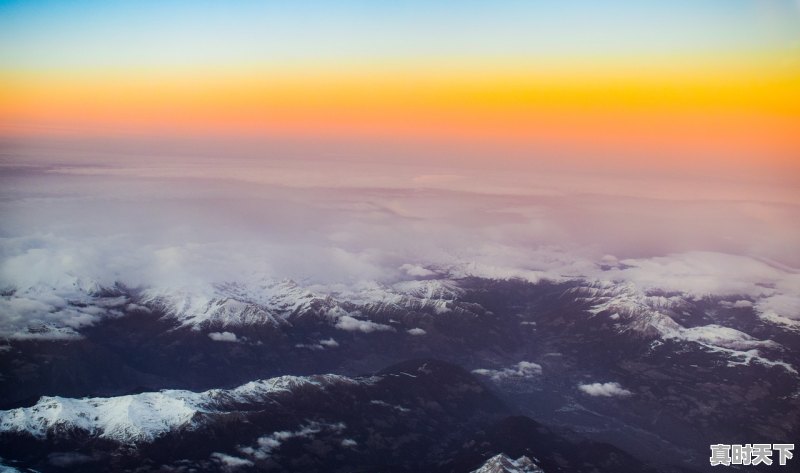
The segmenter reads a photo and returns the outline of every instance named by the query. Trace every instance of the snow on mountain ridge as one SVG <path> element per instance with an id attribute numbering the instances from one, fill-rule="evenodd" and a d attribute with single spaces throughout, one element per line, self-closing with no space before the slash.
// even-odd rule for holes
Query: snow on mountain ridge
<path id="1" fill-rule="evenodd" d="M 768 366 L 779 366 L 796 375 L 798 370 L 786 362 L 765 358 L 758 349 L 782 349 L 781 345 L 771 340 L 760 340 L 736 329 L 715 324 L 687 328 L 675 321 L 670 315 L 689 308 L 690 303 L 686 295 L 673 295 L 649 294 L 637 288 L 635 284 L 628 282 L 622 283 L 598 282 L 592 284 L 571 289 L 570 291 L 581 296 L 577 299 L 591 304 L 587 311 L 593 315 L 607 314 L 613 319 L 618 321 L 619 330 L 625 332 L 631 331 L 662 340 L 676 340 L 682 342 L 696 343 L 714 352 L 723 353 L 730 357 L 742 361 L 731 361 L 729 365 L 734 366 L 755 362 Z"/>
<path id="2" fill-rule="evenodd" d="M 50 433 L 73 430 L 86 432 L 94 436 L 126 442 L 151 441 L 163 434 L 176 427 L 188 424 L 200 410 L 200 398 L 198 394 L 186 391 L 164 391 L 155 393 L 146 393 L 108 398 L 73 399 L 60 397 L 43 397 L 32 407 L 0 412 L 0 432 L 9 431 L 26 431 L 35 437 L 44 438 Z"/>
<path id="3" fill-rule="evenodd" d="M 118 286 L 104 288 L 96 284 L 86 283 L 63 294 L 52 288 L 33 286 L 21 292 L 10 288 L 0 299 L 0 311 L 8 305 L 6 312 L 22 316 L 0 320 L 0 333 L 13 334 L 14 338 L 64 339 L 81 337 L 79 328 L 98 322 L 103 317 L 123 315 L 127 309 L 160 313 L 178 322 L 180 326 L 201 329 L 223 330 L 243 326 L 267 326 L 280 327 L 290 325 L 292 318 L 306 316 L 320 317 L 335 325 L 345 317 L 363 318 L 364 314 L 388 311 L 425 311 L 435 314 L 450 312 L 464 291 L 453 280 L 409 280 L 387 285 L 372 281 L 359 283 L 353 286 L 314 286 L 306 288 L 289 279 L 279 280 L 260 279 L 255 281 L 218 283 L 210 286 L 177 288 L 164 286 L 134 289 Z M 18 327 L 28 325 L 24 331 Z"/>
<path id="4" fill-rule="evenodd" d="M 386 285 L 373 281 L 360 283 L 354 287 L 332 293 L 338 300 L 345 301 L 354 311 L 375 313 L 389 311 L 430 311 L 437 315 L 453 311 L 456 307 L 457 300 L 464 292 L 455 281 L 447 279 L 429 279 L 427 280 L 408 280 Z"/>
<path id="5" fill-rule="evenodd" d="M 522 456 L 515 460 L 506 455 L 501 453 L 489 459 L 479 468 L 471 473 L 546 473 L 527 456 Z"/>
<path id="6" fill-rule="evenodd" d="M 453 280 L 416 280 L 404 281 L 388 286 L 375 282 L 363 283 L 345 293 L 316 294 L 290 280 L 276 281 L 263 281 L 257 284 L 226 283 L 215 285 L 210 293 L 185 290 L 151 289 L 144 291 L 140 303 L 152 309 L 161 311 L 179 321 L 181 325 L 201 328 L 264 324 L 276 326 L 285 325 L 291 317 L 311 313 L 330 318 L 333 323 L 346 316 L 357 315 L 364 312 L 378 312 L 386 310 L 430 310 L 437 314 L 451 311 L 453 303 L 463 292 Z"/>
<path id="7" fill-rule="evenodd" d="M 250 382 L 230 390 L 214 389 L 199 393 L 185 390 L 167 390 L 104 398 L 87 398 L 79 399 L 44 396 L 32 407 L 0 411 L 0 432 L 26 432 L 35 437 L 44 438 L 53 433 L 80 431 L 96 437 L 129 443 L 143 443 L 150 442 L 171 431 L 183 428 L 192 428 L 202 414 L 234 411 L 246 404 L 269 402 L 272 395 L 287 393 L 306 387 L 321 389 L 334 384 L 371 383 L 373 378 L 355 379 L 337 375 L 316 375 L 307 377 L 287 376 Z"/>
<path id="8" fill-rule="evenodd" d="M 587 310 L 594 315 L 607 313 L 616 318 L 621 318 L 625 323 L 621 330 L 638 332 L 646 336 L 669 336 L 680 330 L 681 326 L 666 313 L 687 307 L 686 301 L 680 296 L 649 295 L 641 291 L 632 283 L 595 282 L 591 284 L 577 287 L 569 291 L 578 295 L 577 300 L 581 300 L 591 303 L 591 308 Z"/>
<path id="9" fill-rule="evenodd" d="M 464 291 L 454 280 L 446 280 L 436 279 L 434 280 L 413 280 L 401 281 L 392 285 L 392 289 L 400 293 L 405 294 L 423 299 L 448 300 L 455 300 L 462 296 Z"/>
<path id="10" fill-rule="evenodd" d="M 151 289 L 144 291 L 141 303 L 150 308 L 162 311 L 185 326 L 200 328 L 215 327 L 229 327 L 245 325 L 266 325 L 279 326 L 287 324 L 287 319 L 293 315 L 311 312 L 326 314 L 330 312 L 334 314 L 345 312 L 337 309 L 337 303 L 326 296 L 319 296 L 301 287 L 291 280 L 261 281 L 255 284 L 227 283 L 217 284 L 207 292 L 192 290 Z"/>

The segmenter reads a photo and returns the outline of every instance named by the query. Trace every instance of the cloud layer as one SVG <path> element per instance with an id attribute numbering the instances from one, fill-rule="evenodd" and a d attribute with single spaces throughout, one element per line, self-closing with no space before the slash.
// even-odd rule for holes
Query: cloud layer
<path id="1" fill-rule="evenodd" d="M 389 284 L 403 280 L 436 278 L 440 275 L 509 278 L 630 282 L 642 291 L 680 292 L 699 298 L 709 295 L 732 297 L 730 303 L 741 309 L 750 304 L 765 320 L 788 327 L 800 325 L 800 274 L 790 267 L 798 246 L 773 237 L 789 227 L 785 216 L 797 209 L 791 206 L 713 200 L 701 203 L 607 194 L 587 197 L 571 192 L 571 180 L 552 182 L 549 189 L 507 187 L 505 193 L 488 192 L 496 186 L 490 182 L 470 193 L 461 188 L 474 177 L 463 171 L 458 179 L 415 179 L 433 173 L 399 167 L 396 172 L 375 181 L 381 186 L 364 187 L 378 171 L 370 165 L 334 185 L 321 179 L 299 183 L 299 176 L 323 176 L 330 166 L 316 161 L 305 161 L 306 172 L 295 164 L 277 161 L 264 164 L 231 163 L 229 167 L 190 166 L 178 163 L 175 167 L 59 166 L 3 167 L 0 190 L 0 335 L 24 337 L 72 338 L 80 328 L 136 307 L 123 298 L 98 298 L 90 295 L 115 284 L 202 293 L 221 282 L 292 278 L 305 286 L 354 294 L 373 281 Z M 367 332 L 393 330 L 389 326 L 347 315 L 337 322 L 340 330 Z M 766 239 L 784 243 L 759 250 L 760 242 L 740 237 L 761 223 Z M 681 224 L 687 211 L 693 222 L 713 214 L 715 229 Z M 718 241 L 714 235 L 728 232 L 732 240 Z M 285 177 L 290 186 L 274 183 Z"/>

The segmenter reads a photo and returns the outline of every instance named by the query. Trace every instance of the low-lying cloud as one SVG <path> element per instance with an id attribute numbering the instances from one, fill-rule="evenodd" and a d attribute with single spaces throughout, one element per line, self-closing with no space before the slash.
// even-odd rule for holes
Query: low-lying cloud
<path id="1" fill-rule="evenodd" d="M 324 423 L 313 421 L 306 424 L 299 426 L 297 430 L 289 431 L 278 431 L 258 438 L 257 443 L 253 446 L 249 446 L 239 447 L 239 451 L 243 454 L 251 458 L 262 460 L 268 457 L 285 442 L 294 439 L 311 439 L 318 434 L 324 431 L 330 433 L 341 433 L 346 429 L 346 425 L 342 422 L 336 423 Z M 342 443 L 343 448 L 349 446 Z"/>
<path id="2" fill-rule="evenodd" d="M 699 298 L 709 295 L 730 297 L 730 303 L 745 309 L 748 302 L 767 321 L 792 327 L 800 318 L 800 275 L 793 268 L 798 242 L 785 237 L 798 227 L 795 204 L 745 203 L 723 200 L 693 201 L 613 194 L 583 195 L 572 190 L 570 181 L 549 181 L 547 192 L 520 188 L 478 187 L 468 192 L 473 176 L 459 172 L 459 180 L 413 179 L 426 173 L 400 170 L 389 179 L 370 181 L 374 168 L 362 176 L 352 163 L 345 165 L 355 176 L 326 186 L 323 177 L 311 183 L 287 178 L 288 185 L 278 185 L 280 175 L 303 176 L 297 164 L 274 161 L 268 164 L 238 163 L 239 174 L 227 174 L 233 167 L 200 168 L 183 163 L 172 168 L 103 166 L 55 166 L 3 167 L 0 185 L 0 337 L 76 337 L 81 328 L 130 309 L 134 301 L 97 298 L 98 290 L 116 285 L 202 292 L 221 282 L 292 278 L 305 286 L 346 292 L 372 281 L 390 284 L 401 280 L 435 278 L 441 275 L 524 279 L 530 281 L 576 279 L 631 282 L 643 291 L 677 291 Z M 393 327 L 346 315 L 336 325 L 340 330 L 364 332 L 389 331 Z M 308 162 L 309 174 L 324 176 L 330 164 Z M 690 222 L 714 222 L 714 228 Z M 27 329 L 33 324 L 44 328 L 34 332 Z"/>
<path id="3" fill-rule="evenodd" d="M 514 366 L 495 370 L 489 369 L 476 369 L 472 372 L 479 375 L 486 376 L 496 382 L 517 379 L 526 379 L 536 377 L 542 373 L 542 366 L 536 363 L 527 361 L 521 361 Z"/>
<path id="4" fill-rule="evenodd" d="M 209 332 L 208 337 L 215 341 L 226 342 L 237 342 L 238 340 L 237 335 L 231 332 L 226 331 L 224 332 Z"/>
<path id="5" fill-rule="evenodd" d="M 370 333 L 378 331 L 394 331 L 394 329 L 390 326 L 373 322 L 368 320 L 360 320 L 348 315 L 344 315 L 339 318 L 335 326 L 338 329 L 346 331 L 356 331 L 366 333 Z"/>
<path id="6" fill-rule="evenodd" d="M 626 397 L 632 395 L 632 392 L 623 388 L 618 382 L 610 382 L 600 383 L 596 382 L 589 384 L 582 384 L 577 387 L 582 391 L 590 396 L 601 397 Z"/>

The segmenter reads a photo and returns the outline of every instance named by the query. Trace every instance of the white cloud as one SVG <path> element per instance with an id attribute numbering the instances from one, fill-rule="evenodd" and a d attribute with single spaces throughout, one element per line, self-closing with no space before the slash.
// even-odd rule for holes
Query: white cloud
<path id="1" fill-rule="evenodd" d="M 357 319 L 351 316 L 346 315 L 339 318 L 335 326 L 337 329 L 348 331 L 358 331 L 366 333 L 369 333 L 377 331 L 395 331 L 392 327 L 366 320 Z"/>
<path id="2" fill-rule="evenodd" d="M 604 273 L 605 278 L 634 282 L 640 289 L 675 291 L 700 297 L 708 295 L 727 296 L 744 295 L 759 297 L 774 292 L 769 287 L 787 278 L 788 274 L 783 270 L 749 257 L 721 253 L 697 251 L 656 257 L 621 260 L 624 267 L 610 270 Z"/>
<path id="3" fill-rule="evenodd" d="M 733 328 L 713 324 L 711 325 L 699 326 L 687 328 L 682 328 L 675 336 L 681 339 L 711 346 L 739 350 L 743 350 L 764 347 L 777 347 L 776 343 L 771 341 L 759 340 Z"/>
<path id="4" fill-rule="evenodd" d="M 600 397 L 624 397 L 632 395 L 632 392 L 622 387 L 619 383 L 615 382 L 598 383 L 585 384 L 578 385 L 578 387 L 581 391 L 591 396 Z"/>
<path id="5" fill-rule="evenodd" d="M 750 308 L 754 306 L 753 302 L 746 300 L 737 300 L 733 302 L 727 301 L 720 301 L 720 305 L 727 308 Z"/>
<path id="6" fill-rule="evenodd" d="M 739 308 L 754 307 L 757 314 L 765 320 L 786 326 L 800 328 L 800 274 L 779 265 L 744 256 L 711 252 L 691 252 L 657 257 L 622 260 L 624 266 L 601 273 L 604 278 L 633 283 L 639 290 L 677 292 L 696 298 L 711 296 L 723 297 L 742 296 L 752 298 L 756 303 L 741 299 L 733 303 L 723 302 L 723 306 Z"/>
<path id="7" fill-rule="evenodd" d="M 355 440 L 348 438 L 344 439 L 343 439 L 341 443 L 342 447 L 348 448 L 357 446 L 358 444 Z"/>
<path id="8" fill-rule="evenodd" d="M 333 338 L 329 338 L 327 339 L 320 340 L 316 343 L 311 343 L 307 344 L 301 343 L 295 344 L 295 347 L 300 348 L 304 348 L 312 350 L 323 350 L 327 348 L 334 348 L 339 347 L 339 343 Z"/>
<path id="9" fill-rule="evenodd" d="M 532 378 L 541 374 L 542 372 L 542 366 L 536 363 L 526 361 L 522 361 L 511 367 L 498 370 L 484 369 L 476 369 L 471 372 L 479 375 L 486 376 L 495 381 L 503 381 L 511 379 L 523 379 Z"/>
<path id="10" fill-rule="evenodd" d="M 334 167 L 301 165 L 289 170 L 280 167 L 292 165 L 274 161 L 269 173 L 243 162 L 218 168 L 178 164 L 169 168 L 155 166 L 120 169 L 118 163 L 69 168 L 70 176 L 33 169 L 15 178 L 2 176 L 14 185 L 2 187 L 0 235 L 0 337 L 28 333 L 29 325 L 81 328 L 142 306 L 99 306 L 90 294 L 115 283 L 175 290 L 188 287 L 202 294 L 218 282 L 290 278 L 312 284 L 353 288 L 365 280 L 390 285 L 407 278 L 423 278 L 446 273 L 450 277 L 521 278 L 532 282 L 580 278 L 630 282 L 642 290 L 684 291 L 694 296 L 714 295 L 752 300 L 757 313 L 769 322 L 792 328 L 800 313 L 794 300 L 800 297 L 800 274 L 767 260 L 721 253 L 725 251 L 771 257 L 791 265 L 797 259 L 796 219 L 787 218 L 795 207 L 766 204 L 689 204 L 676 200 L 582 195 L 563 191 L 536 195 L 504 191 L 503 196 L 469 191 L 477 176 L 466 176 L 459 191 L 408 188 L 410 180 L 437 182 L 451 173 L 443 172 L 425 177 L 416 169 L 380 182 L 388 188 L 377 189 L 371 174 L 353 175 L 347 186 L 370 184 L 371 190 L 355 187 L 327 188 Z M 349 316 L 337 320 L 339 329 L 370 332 L 392 328 Z M 697 216 L 712 216 L 715 224 L 696 228 L 682 223 L 704 221 Z M 265 185 L 282 183 L 287 172 L 298 187 Z M 732 235 L 737 244 L 716 241 L 721 234 Z M 495 182 L 492 189 L 509 189 Z M 545 178 L 545 188 L 556 187 Z M 603 272 L 599 265 L 614 266 Z M 768 222 L 772 231 L 761 231 Z"/>
<path id="11" fill-rule="evenodd" d="M 613 255 L 607 254 L 603 256 L 600 259 L 603 264 L 612 265 L 612 266 L 617 265 L 619 261 L 617 257 Z"/>
<path id="12" fill-rule="evenodd" d="M 267 458 L 274 450 L 278 448 L 287 440 L 295 438 L 302 438 L 309 439 L 313 437 L 324 430 L 335 433 L 341 433 L 347 426 L 343 423 L 324 423 L 314 421 L 301 425 L 297 430 L 291 431 L 276 431 L 269 435 L 263 436 L 257 439 L 256 445 L 250 446 L 239 447 L 239 451 L 243 454 L 256 459 L 262 460 Z"/>
<path id="13" fill-rule="evenodd" d="M 216 460 L 229 469 L 236 469 L 242 467 L 250 467 L 255 464 L 250 460 L 229 455 L 222 453 L 216 452 L 211 454 L 211 458 Z"/>
<path id="14" fill-rule="evenodd" d="M 427 333 L 424 329 L 418 328 L 413 328 L 406 331 L 411 335 L 418 336 L 426 335 L 425 334 Z"/>
<path id="15" fill-rule="evenodd" d="M 403 264 L 399 269 L 403 271 L 409 276 L 416 277 L 426 277 L 435 275 L 436 273 L 420 265 L 408 264 Z"/>
<path id="16" fill-rule="evenodd" d="M 756 310 L 763 319 L 785 326 L 796 329 L 800 329 L 800 294 L 776 294 L 771 296 L 758 300 L 755 305 Z"/>
<path id="17" fill-rule="evenodd" d="M 211 332 L 207 335 L 214 341 L 229 342 L 237 342 L 238 340 L 237 335 L 231 332 L 226 331 L 222 332 Z"/>
<path id="18" fill-rule="evenodd" d="M 404 407 L 400 405 L 393 405 L 381 400 L 371 400 L 370 403 L 371 404 L 393 409 L 399 412 L 406 413 L 410 412 L 411 409 Z"/>
<path id="19" fill-rule="evenodd" d="M 340 345 L 339 344 L 336 340 L 332 338 L 327 338 L 329 339 L 324 339 L 319 341 L 319 344 L 326 347 L 333 348 L 337 347 Z"/>

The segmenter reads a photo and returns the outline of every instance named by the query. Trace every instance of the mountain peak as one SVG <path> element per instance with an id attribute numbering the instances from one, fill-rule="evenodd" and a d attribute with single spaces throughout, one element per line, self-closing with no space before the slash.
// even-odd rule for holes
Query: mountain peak
<path id="1" fill-rule="evenodd" d="M 479 468 L 471 473 L 544 473 L 544 471 L 535 464 L 531 459 L 526 456 L 522 456 L 515 460 L 506 455 L 501 453 L 489 459 Z"/>

